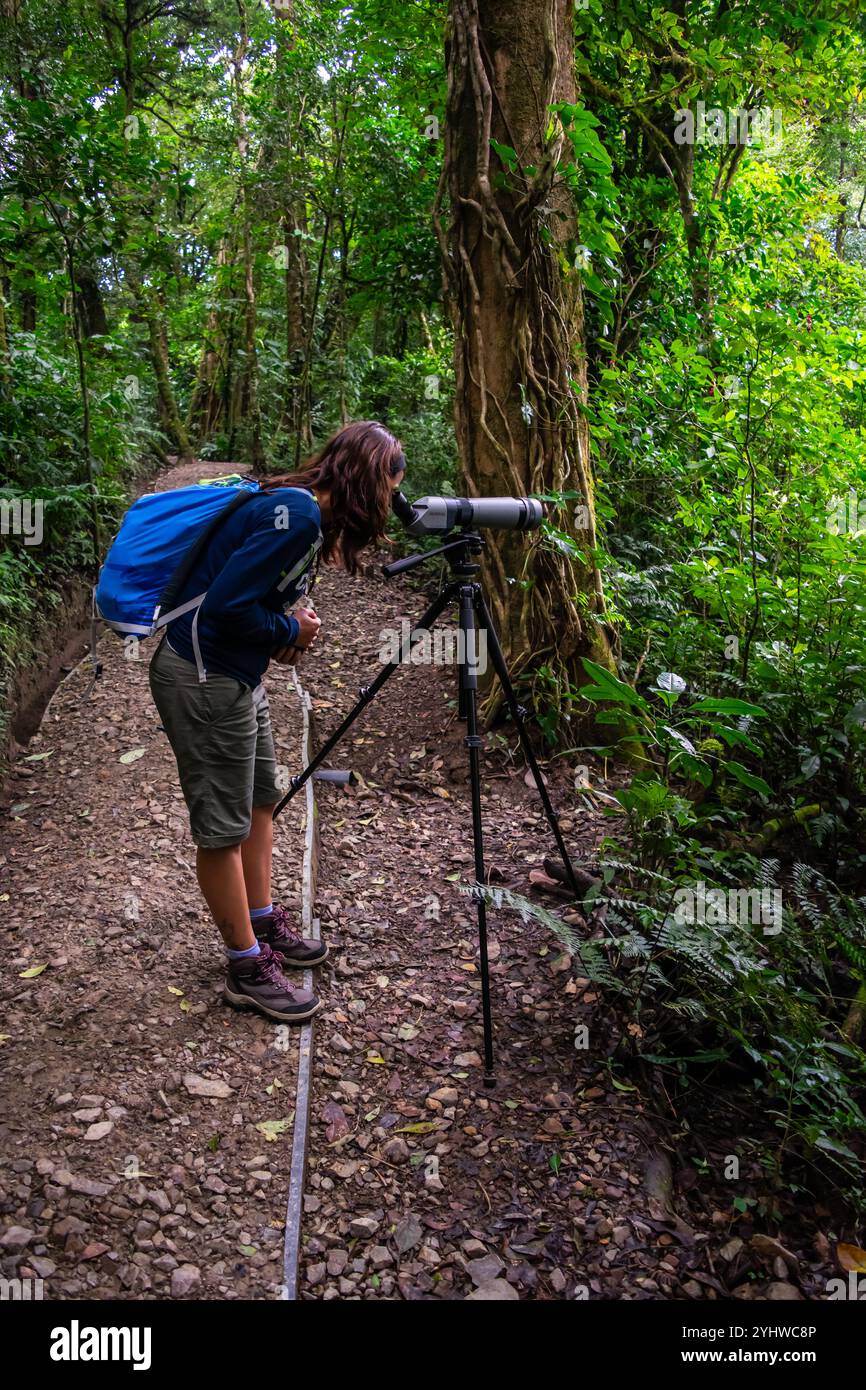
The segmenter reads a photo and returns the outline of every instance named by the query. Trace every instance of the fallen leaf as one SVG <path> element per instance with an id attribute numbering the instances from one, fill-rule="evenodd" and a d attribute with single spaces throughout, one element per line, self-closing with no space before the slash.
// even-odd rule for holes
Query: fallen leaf
<path id="1" fill-rule="evenodd" d="M 19 977 L 25 979 L 30 979 L 39 976 L 47 967 L 48 962 L 34 967 L 31 967 L 23 971 L 19 972 Z"/>
<path id="2" fill-rule="evenodd" d="M 395 1245 L 399 1254 L 403 1255 L 407 1253 L 421 1242 L 423 1231 L 422 1227 L 416 1215 L 411 1212 L 405 1215 L 396 1226 L 393 1237 Z"/>
<path id="3" fill-rule="evenodd" d="M 145 748 L 136 748 L 128 751 L 121 755 L 119 760 L 121 764 L 131 764 L 145 755 Z"/>
<path id="4" fill-rule="evenodd" d="M 256 1130 L 262 1134 L 268 1142 L 275 1142 L 280 1135 L 284 1133 L 291 1127 L 294 1117 L 294 1111 L 290 1116 L 281 1120 L 268 1120 L 260 1122 L 255 1125 Z"/>
<path id="5" fill-rule="evenodd" d="M 852 1245 L 840 1243 L 837 1247 L 837 1257 L 842 1268 L 849 1272 L 866 1273 L 866 1251 L 859 1247 Z"/>
<path id="6" fill-rule="evenodd" d="M 323 1108 L 322 1117 L 326 1124 L 326 1137 L 329 1143 L 334 1143 L 349 1134 L 351 1126 L 342 1108 L 337 1102 L 329 1101 Z"/>

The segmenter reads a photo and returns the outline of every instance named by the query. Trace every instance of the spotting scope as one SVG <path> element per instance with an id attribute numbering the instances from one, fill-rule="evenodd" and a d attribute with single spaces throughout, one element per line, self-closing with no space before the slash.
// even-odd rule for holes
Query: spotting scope
<path id="1" fill-rule="evenodd" d="M 492 528 L 528 531 L 540 526 L 544 515 L 541 501 L 526 497 L 494 497 L 470 498 L 446 496 L 427 496 L 411 502 L 398 489 L 393 496 L 392 509 L 411 535 L 446 532 L 458 527 L 464 529 Z"/>

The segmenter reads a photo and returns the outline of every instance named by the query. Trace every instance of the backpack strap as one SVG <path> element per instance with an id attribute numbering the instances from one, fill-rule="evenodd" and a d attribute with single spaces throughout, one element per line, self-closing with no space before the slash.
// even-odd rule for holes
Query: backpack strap
<path id="1" fill-rule="evenodd" d="M 141 629 L 146 631 L 149 636 L 173 621 L 199 606 L 203 601 L 206 595 L 206 591 L 194 598 L 178 606 L 166 613 L 161 613 L 158 619 L 153 622 L 149 630 Z"/>
<path id="2" fill-rule="evenodd" d="M 279 592 L 284 591 L 292 581 L 298 577 L 312 562 L 323 543 L 323 538 L 320 531 L 318 538 L 295 566 L 284 576 L 276 587 Z"/>
<path id="3" fill-rule="evenodd" d="M 191 637 L 194 655 L 198 674 L 199 682 L 202 683 L 206 681 L 207 675 L 200 646 L 198 631 L 198 622 L 201 605 L 205 596 L 204 594 L 194 612 L 191 628 Z"/>

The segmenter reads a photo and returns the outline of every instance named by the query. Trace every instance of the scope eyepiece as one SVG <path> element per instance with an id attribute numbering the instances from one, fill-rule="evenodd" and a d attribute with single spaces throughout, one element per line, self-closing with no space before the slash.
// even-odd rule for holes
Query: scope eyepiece
<path id="1" fill-rule="evenodd" d="M 403 524 L 405 526 L 409 527 L 414 519 L 414 508 L 401 490 L 397 489 L 392 492 L 392 509 L 394 513 Z"/>

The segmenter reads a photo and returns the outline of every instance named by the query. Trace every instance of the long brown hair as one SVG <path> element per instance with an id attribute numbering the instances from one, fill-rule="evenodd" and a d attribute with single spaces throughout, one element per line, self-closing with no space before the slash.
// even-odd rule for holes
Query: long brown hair
<path id="1" fill-rule="evenodd" d="M 304 487 L 330 494 L 331 518 L 323 527 L 322 559 L 336 558 L 351 575 L 357 573 L 359 552 L 383 533 L 391 507 L 393 480 L 406 466 L 400 441 L 377 421 L 359 421 L 342 428 L 297 471 L 269 477 L 261 482 L 264 489 L 283 487 Z"/>

